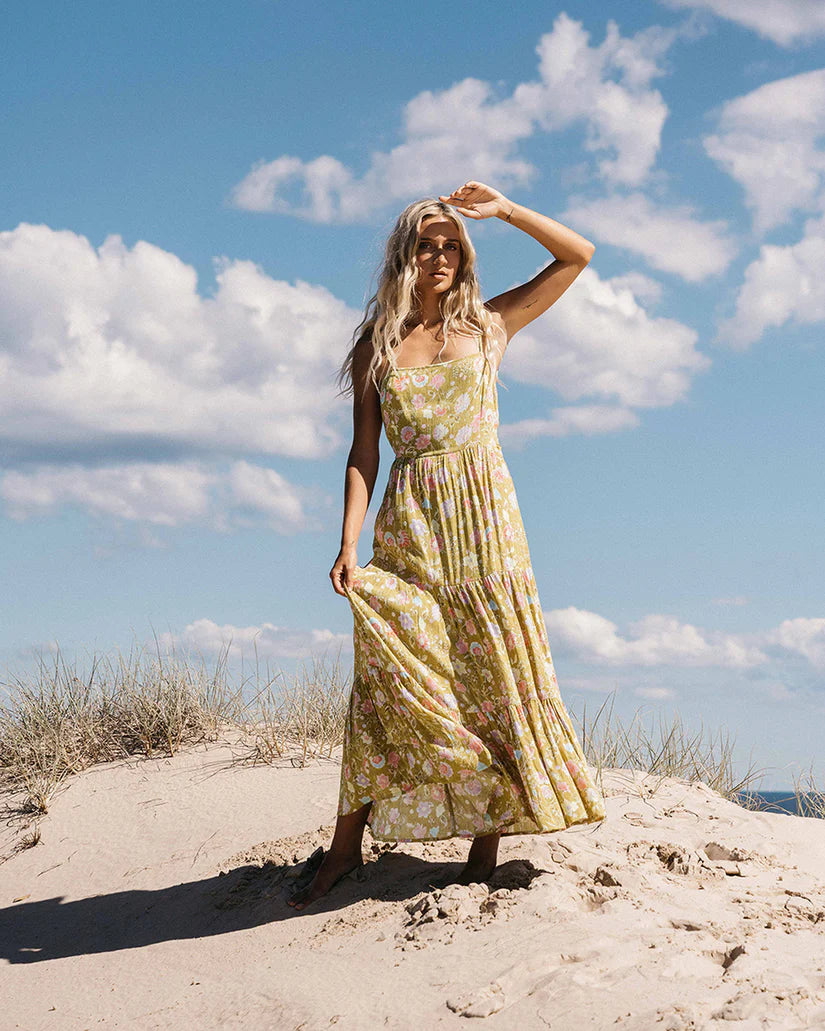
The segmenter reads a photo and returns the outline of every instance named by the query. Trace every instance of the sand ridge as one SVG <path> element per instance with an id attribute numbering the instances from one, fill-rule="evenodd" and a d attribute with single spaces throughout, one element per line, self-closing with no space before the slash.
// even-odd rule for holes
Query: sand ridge
<path id="1" fill-rule="evenodd" d="M 493 1028 L 605 1029 L 674 1031 L 825 1028 L 825 822 L 743 810 L 704 785 L 621 770 L 604 771 L 607 820 L 546 835 L 502 838 L 499 868 L 488 884 L 434 888 L 429 881 L 463 865 L 469 846 L 464 840 L 391 844 L 364 837 L 364 866 L 303 913 L 286 906 L 287 894 L 314 848 L 329 845 L 337 797 L 338 764 L 239 767 L 229 747 L 212 743 L 166 759 L 130 760 L 94 768 L 68 782 L 41 823 L 41 843 L 14 853 L 7 826 L 0 876 L 0 984 L 7 1028 L 281 1028 L 464 1027 L 471 1018 Z"/>

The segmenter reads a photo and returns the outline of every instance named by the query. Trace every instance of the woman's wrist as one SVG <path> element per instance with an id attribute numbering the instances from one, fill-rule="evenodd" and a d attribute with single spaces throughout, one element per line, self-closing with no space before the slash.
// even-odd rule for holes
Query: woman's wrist
<path id="1" fill-rule="evenodd" d="M 497 217 L 508 223 L 511 222 L 513 214 L 517 205 L 506 198 L 503 197 Z"/>

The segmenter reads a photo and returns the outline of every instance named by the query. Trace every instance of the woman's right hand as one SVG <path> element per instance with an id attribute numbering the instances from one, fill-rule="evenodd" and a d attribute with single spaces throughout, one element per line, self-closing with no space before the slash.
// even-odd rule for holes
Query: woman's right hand
<path id="1" fill-rule="evenodd" d="M 342 547 L 329 575 L 334 589 L 338 594 L 346 596 L 345 584 L 348 589 L 352 587 L 354 573 L 357 563 L 356 548 L 352 544 Z"/>

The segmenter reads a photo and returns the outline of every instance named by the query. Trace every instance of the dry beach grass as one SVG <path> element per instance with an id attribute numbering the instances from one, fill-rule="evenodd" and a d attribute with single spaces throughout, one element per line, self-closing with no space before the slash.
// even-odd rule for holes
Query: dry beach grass
<path id="1" fill-rule="evenodd" d="M 203 659 L 134 646 L 128 655 L 94 656 L 82 667 L 67 662 L 58 649 L 51 659 L 40 657 L 35 674 L 13 676 L 1 685 L 6 696 L 0 709 L 0 790 L 16 799 L 17 813 L 34 817 L 47 812 L 51 799 L 67 778 L 94 765 L 133 755 L 175 755 L 184 745 L 232 739 L 238 747 L 237 761 L 255 764 L 287 759 L 302 766 L 312 759 L 330 755 L 341 742 L 351 677 L 338 658 L 315 657 L 289 679 L 281 672 L 261 671 L 256 655 L 254 674 L 233 684 L 227 668 L 228 646 L 211 666 Z M 601 781 L 603 768 L 641 770 L 654 779 L 673 777 L 702 782 L 724 797 L 757 809 L 762 802 L 736 794 L 747 791 L 764 771 L 750 767 L 743 777 L 734 775 L 733 742 L 724 730 L 706 738 L 705 730 L 687 731 L 677 713 L 669 726 L 645 727 L 638 710 L 628 726 L 615 716 L 611 697 L 588 724 L 586 708 L 581 721 L 571 714 L 588 761 Z M 797 780 L 792 794 L 802 815 L 825 817 L 825 795 L 809 773 L 805 784 Z M 25 840 L 36 845 L 36 826 Z"/>

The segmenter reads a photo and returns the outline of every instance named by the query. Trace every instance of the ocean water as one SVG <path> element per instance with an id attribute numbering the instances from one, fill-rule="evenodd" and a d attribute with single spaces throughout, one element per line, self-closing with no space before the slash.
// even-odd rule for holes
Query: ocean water
<path id="1" fill-rule="evenodd" d="M 821 794 L 811 793 L 802 793 L 798 802 L 792 790 L 784 791 L 745 791 L 737 793 L 733 800 L 749 808 L 758 808 L 762 811 L 812 817 L 817 817 L 815 805 L 818 801 L 820 811 L 825 808 L 825 798 Z M 752 800 L 757 806 L 747 804 L 748 799 Z"/>

